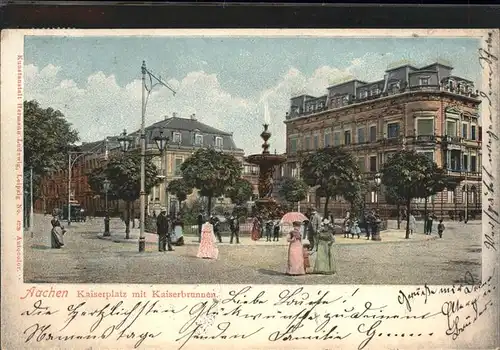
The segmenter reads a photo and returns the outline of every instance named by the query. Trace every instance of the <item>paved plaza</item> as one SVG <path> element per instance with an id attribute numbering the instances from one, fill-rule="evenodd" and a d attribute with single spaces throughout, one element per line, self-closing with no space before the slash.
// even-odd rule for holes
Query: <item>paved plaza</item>
<path id="1" fill-rule="evenodd" d="M 146 253 L 138 253 L 137 230 L 132 229 L 130 242 L 124 241 L 124 224 L 119 220 L 111 220 L 112 239 L 102 239 L 103 219 L 97 219 L 82 223 L 72 223 L 65 237 L 65 247 L 61 249 L 50 249 L 50 216 L 36 215 L 35 221 L 36 227 L 33 234 L 25 233 L 24 246 L 24 269 L 25 283 L 105 283 L 186 284 L 211 283 L 236 284 L 352 284 L 450 284 L 463 282 L 466 273 L 470 272 L 477 281 L 481 278 L 481 224 L 477 221 L 466 224 L 449 222 L 443 238 L 429 237 L 421 233 L 414 234 L 410 240 L 404 240 L 404 231 L 395 229 L 382 232 L 382 242 L 374 242 L 363 239 L 348 239 L 337 236 L 336 249 L 337 273 L 331 276 L 311 275 L 292 277 L 284 274 L 287 257 L 287 246 L 283 239 L 278 242 L 252 241 L 247 237 L 242 237 L 240 245 L 229 245 L 229 237 L 223 237 L 225 243 L 219 245 L 219 260 L 214 261 L 196 258 L 197 246 L 196 237 L 186 237 L 187 245 L 176 248 L 174 252 L 157 252 L 154 235 L 147 235 Z M 420 222 L 419 232 L 424 232 Z"/>

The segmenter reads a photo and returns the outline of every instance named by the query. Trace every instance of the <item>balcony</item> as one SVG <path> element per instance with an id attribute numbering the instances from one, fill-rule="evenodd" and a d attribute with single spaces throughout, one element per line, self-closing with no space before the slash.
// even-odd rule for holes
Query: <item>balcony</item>
<path id="1" fill-rule="evenodd" d="M 400 137 L 392 137 L 388 138 L 384 138 L 381 140 L 383 145 L 389 146 L 391 145 L 395 145 L 399 144 L 401 140 Z"/>
<path id="2" fill-rule="evenodd" d="M 443 143 L 448 144 L 459 144 L 463 143 L 463 138 L 459 136 L 453 136 L 445 135 L 442 140 Z"/>
<path id="3" fill-rule="evenodd" d="M 436 136 L 434 135 L 419 135 L 415 137 L 415 143 L 421 145 L 432 145 L 436 144 Z"/>
<path id="4" fill-rule="evenodd" d="M 447 169 L 447 175 L 458 177 L 465 179 L 465 178 L 472 179 L 481 179 L 482 174 L 481 172 L 473 171 L 464 171 L 460 169 Z"/>

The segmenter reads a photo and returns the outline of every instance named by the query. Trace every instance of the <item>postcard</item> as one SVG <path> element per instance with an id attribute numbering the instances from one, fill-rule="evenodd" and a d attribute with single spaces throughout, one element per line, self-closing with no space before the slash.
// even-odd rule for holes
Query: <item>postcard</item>
<path id="1" fill-rule="evenodd" d="M 9 349 L 308 349 L 493 349 L 499 347 L 499 154 L 499 29 L 427 30 L 147 30 L 2 30 L 1 49 L 2 348 Z"/>

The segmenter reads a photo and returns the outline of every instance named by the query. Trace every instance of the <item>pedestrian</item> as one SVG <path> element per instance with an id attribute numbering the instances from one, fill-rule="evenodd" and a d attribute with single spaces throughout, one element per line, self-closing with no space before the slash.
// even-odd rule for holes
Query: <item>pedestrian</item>
<path id="1" fill-rule="evenodd" d="M 174 220 L 172 222 L 172 226 L 173 226 L 171 242 L 176 246 L 180 246 L 184 245 L 184 240 L 183 236 L 184 224 L 183 222 L 180 214 L 178 214 Z"/>
<path id="2" fill-rule="evenodd" d="M 437 227 L 439 238 L 442 238 L 442 235 L 445 229 L 445 225 L 443 223 L 443 219 L 440 219 L 439 223 Z"/>
<path id="3" fill-rule="evenodd" d="M 312 208 L 311 213 L 311 215 L 309 225 L 308 239 L 311 246 L 310 249 L 312 250 L 317 248 L 316 240 L 315 236 L 316 237 L 319 231 L 321 223 L 321 218 L 319 214 L 317 212 L 315 208 Z"/>
<path id="4" fill-rule="evenodd" d="M 416 221 L 415 217 L 413 213 L 410 213 L 409 220 L 409 228 L 410 234 L 413 234 L 415 232 L 416 228 Z"/>
<path id="5" fill-rule="evenodd" d="M 377 228 L 376 225 L 377 218 L 376 214 L 375 209 L 372 209 L 368 214 L 366 219 L 367 233 L 366 237 L 369 240 L 375 236 Z"/>
<path id="6" fill-rule="evenodd" d="M 293 222 L 293 230 L 287 234 L 287 241 L 289 242 L 288 255 L 287 269 L 286 274 L 295 276 L 300 275 L 305 275 L 303 248 L 301 236 L 300 229 L 302 222 L 298 221 Z"/>
<path id="7" fill-rule="evenodd" d="M 306 239 L 307 237 L 309 225 L 309 220 L 304 220 L 301 227 L 302 237 L 302 239 Z"/>
<path id="8" fill-rule="evenodd" d="M 314 266 L 313 273 L 318 274 L 332 274 L 336 273 L 336 267 L 334 254 L 333 247 L 333 243 L 335 242 L 335 238 L 334 234 L 331 229 L 329 220 L 323 220 L 322 226 L 318 235 L 318 247 L 316 253 L 316 258 Z"/>
<path id="9" fill-rule="evenodd" d="M 270 220 L 267 220 L 265 226 L 266 242 L 270 242 L 273 234 L 274 225 L 272 220 L 268 219 Z"/>
<path id="10" fill-rule="evenodd" d="M 310 244 L 306 243 L 304 243 L 303 246 L 303 251 L 304 267 L 305 273 L 311 272 L 310 255 Z"/>
<path id="11" fill-rule="evenodd" d="M 52 220 L 51 221 L 52 228 L 51 231 L 51 248 L 55 249 L 59 249 L 63 247 L 64 247 L 64 243 L 63 236 L 65 235 L 66 231 L 62 225 L 61 227 L 61 224 L 57 215 L 54 215 Z"/>
<path id="12" fill-rule="evenodd" d="M 216 244 L 216 240 L 213 226 L 209 221 L 202 226 L 202 230 L 200 243 L 197 255 L 198 258 L 209 259 L 217 259 L 219 251 Z"/>
<path id="13" fill-rule="evenodd" d="M 254 241 L 256 241 L 260 239 L 260 234 L 261 230 L 260 225 L 261 227 L 261 223 L 258 217 L 256 215 L 253 220 L 253 222 L 251 234 L 251 239 Z"/>
<path id="14" fill-rule="evenodd" d="M 203 211 L 200 210 L 200 211 L 197 218 L 198 230 L 198 238 L 199 242 L 201 240 L 201 236 L 202 226 L 204 222 L 204 218 Z"/>
<path id="15" fill-rule="evenodd" d="M 351 223 L 350 212 L 348 211 L 346 211 L 346 215 L 345 215 L 343 224 L 344 238 L 348 238 L 351 229 L 352 221 Z"/>
<path id="16" fill-rule="evenodd" d="M 220 229 L 220 221 L 217 216 L 213 215 L 212 215 L 210 219 L 210 223 L 213 227 L 214 234 L 215 234 L 219 241 L 219 243 L 222 243 L 222 239 Z"/>
<path id="17" fill-rule="evenodd" d="M 162 207 L 158 216 L 156 220 L 157 231 L 158 237 L 158 250 L 161 252 L 165 252 L 168 245 L 168 251 L 173 251 L 174 249 L 172 248 L 170 236 L 169 231 L 169 219 L 166 212 L 166 208 Z"/>
<path id="18" fill-rule="evenodd" d="M 350 231 L 351 235 L 351 239 L 354 239 L 354 236 L 357 235 L 358 240 L 360 237 L 361 230 L 359 226 L 359 222 L 357 219 L 353 218 L 351 222 Z"/>
<path id="19" fill-rule="evenodd" d="M 233 240 L 235 236 L 236 238 L 236 244 L 238 244 L 240 243 L 239 238 L 239 219 L 237 216 L 233 215 L 230 218 L 230 227 L 231 233 L 230 244 L 233 244 Z"/>
<path id="20" fill-rule="evenodd" d="M 431 212 L 430 211 L 427 215 L 425 226 L 426 226 L 425 232 L 427 235 L 431 235 L 432 233 L 433 225 L 433 221 L 435 217 L 433 213 Z"/>
<path id="21" fill-rule="evenodd" d="M 273 236 L 273 241 L 279 241 L 279 237 L 280 231 L 279 221 L 277 219 L 274 223 Z"/>

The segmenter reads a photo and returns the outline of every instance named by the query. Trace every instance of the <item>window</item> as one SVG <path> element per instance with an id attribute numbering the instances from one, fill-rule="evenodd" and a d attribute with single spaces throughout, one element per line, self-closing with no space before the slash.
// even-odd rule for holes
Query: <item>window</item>
<path id="1" fill-rule="evenodd" d="M 343 98 L 342 96 L 342 105 L 347 105 L 349 101 L 349 100 L 348 96 L 344 96 Z"/>
<path id="2" fill-rule="evenodd" d="M 199 134 L 195 134 L 195 145 L 202 145 L 203 143 L 203 135 Z"/>
<path id="3" fill-rule="evenodd" d="M 351 132 L 350 130 L 346 130 L 345 132 L 344 130 L 344 144 L 346 145 L 350 145 L 351 143 Z"/>
<path id="4" fill-rule="evenodd" d="M 429 85 L 429 78 L 425 77 L 421 77 L 423 78 L 419 78 L 419 85 L 424 86 Z"/>
<path id="5" fill-rule="evenodd" d="M 339 146 L 340 144 L 340 132 L 335 132 L 334 135 L 334 140 L 333 142 L 334 146 Z"/>
<path id="6" fill-rule="evenodd" d="M 366 98 L 368 95 L 368 91 L 366 90 L 362 90 L 360 93 L 360 98 Z"/>
<path id="7" fill-rule="evenodd" d="M 463 158 L 463 165 L 462 163 L 463 169 L 461 170 L 465 171 L 468 171 L 468 155 L 465 155 L 464 153 Z"/>
<path id="8" fill-rule="evenodd" d="M 297 178 L 299 175 L 299 169 L 297 167 L 293 166 L 291 170 L 291 175 L 293 178 Z"/>
<path id="9" fill-rule="evenodd" d="M 172 138 L 174 143 L 181 143 L 182 138 L 181 137 L 181 133 L 179 132 L 173 132 L 173 138 Z"/>
<path id="10" fill-rule="evenodd" d="M 370 96 L 375 96 L 379 94 L 380 93 L 380 89 L 377 87 L 373 88 L 372 87 L 370 94 L 372 95 Z"/>
<path id="11" fill-rule="evenodd" d="M 464 139 L 468 139 L 468 125 L 467 123 L 463 123 L 462 126 L 462 136 Z"/>
<path id="12" fill-rule="evenodd" d="M 447 190 L 447 203 L 454 203 L 455 201 L 455 192 L 453 191 Z"/>
<path id="13" fill-rule="evenodd" d="M 387 162 L 393 155 L 397 153 L 398 152 L 385 152 L 384 157 L 385 161 L 384 159 L 384 162 Z"/>
<path id="14" fill-rule="evenodd" d="M 420 136 L 434 135 L 434 118 L 421 118 L 417 119 L 417 135 Z"/>
<path id="15" fill-rule="evenodd" d="M 357 134 L 358 139 L 358 143 L 364 143 L 365 141 L 365 128 L 358 128 L 358 136 Z"/>
<path id="16" fill-rule="evenodd" d="M 426 156 L 429 160 L 434 161 L 434 152 L 432 151 L 427 151 L 423 152 L 419 152 L 423 155 Z"/>
<path id="17" fill-rule="evenodd" d="M 377 138 L 377 128 L 374 124 L 373 126 L 370 126 L 370 142 L 376 142 Z"/>
<path id="18" fill-rule="evenodd" d="M 471 125 L 471 135 L 470 139 L 472 140 L 476 140 L 476 127 L 475 125 Z"/>
<path id="19" fill-rule="evenodd" d="M 181 171 L 180 169 L 183 162 L 183 158 L 175 158 L 175 162 L 174 175 L 179 176 L 177 175 L 181 175 Z"/>
<path id="20" fill-rule="evenodd" d="M 314 135 L 313 141 L 314 143 L 314 148 L 315 150 L 319 148 L 319 135 Z"/>
<path id="21" fill-rule="evenodd" d="M 369 166 L 370 172 L 376 172 L 377 170 L 377 157 L 376 155 L 374 156 L 370 156 L 369 161 Z"/>
<path id="22" fill-rule="evenodd" d="M 391 123 L 387 124 L 387 138 L 395 138 L 399 137 L 399 123 Z"/>
<path id="23" fill-rule="evenodd" d="M 304 148 L 307 150 L 309 150 L 311 146 L 311 138 L 312 137 L 308 136 L 306 138 L 305 136 L 304 143 Z"/>
<path id="24" fill-rule="evenodd" d="M 456 125 L 456 121 L 454 120 L 447 120 L 446 123 L 446 134 L 447 136 L 456 137 L 457 135 Z"/>
<path id="25" fill-rule="evenodd" d="M 215 137 L 215 144 L 216 148 L 223 148 L 223 138 L 221 137 Z"/>
<path id="26" fill-rule="evenodd" d="M 292 153 L 296 153 L 297 151 L 297 141 L 299 141 L 295 138 L 291 138 L 290 141 L 290 152 Z"/>
<path id="27" fill-rule="evenodd" d="M 471 155 L 470 160 L 470 171 L 473 172 L 477 172 L 477 157 L 475 155 Z"/>
<path id="28" fill-rule="evenodd" d="M 330 132 L 326 132 L 324 135 L 324 147 L 326 147 L 330 146 L 331 140 L 331 134 Z"/>
<path id="29" fill-rule="evenodd" d="M 365 167 L 366 169 L 365 158 L 363 157 L 358 157 L 358 166 L 360 170 L 360 172 L 364 172 L 366 171 Z"/>

